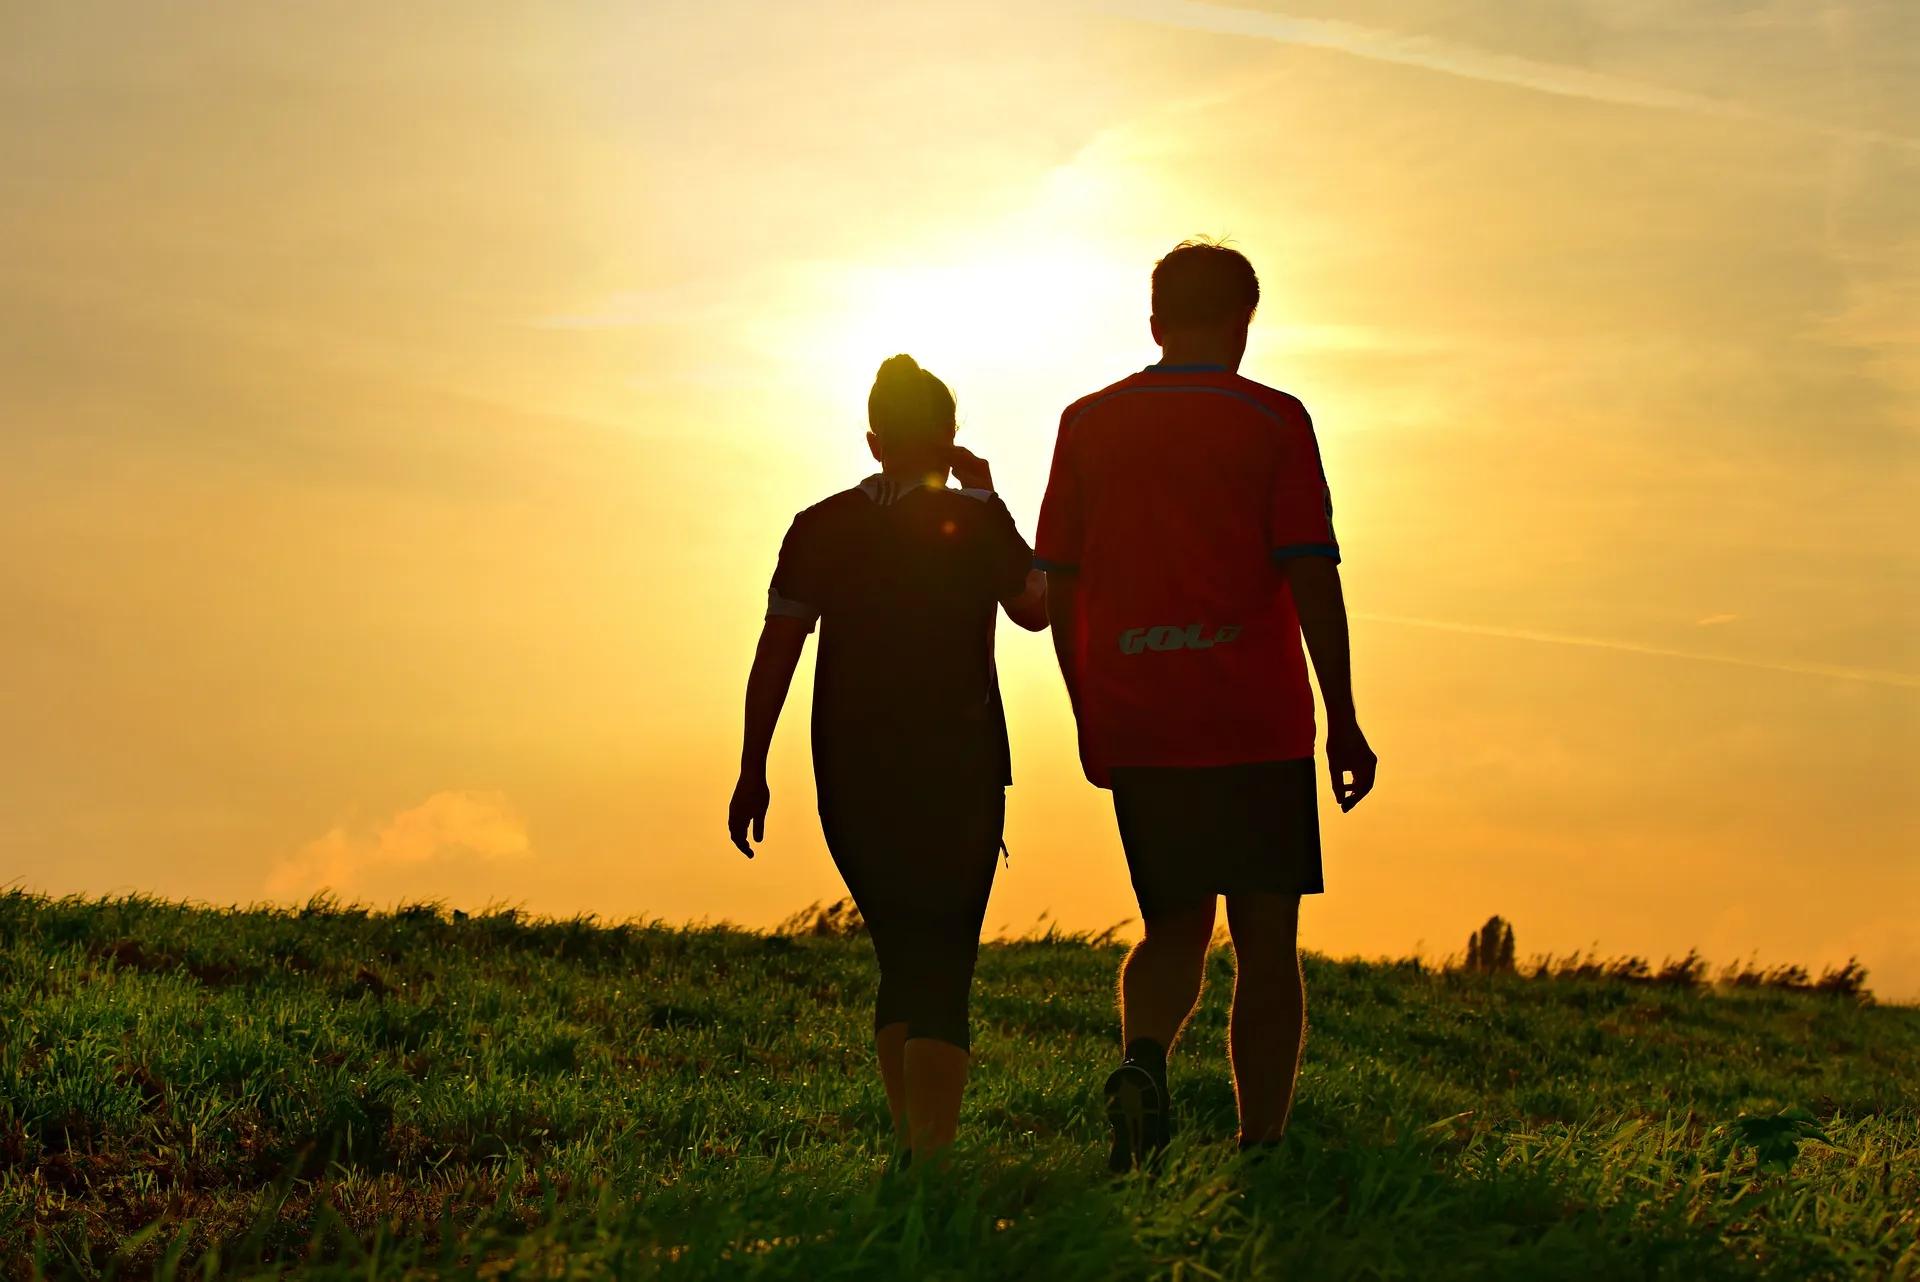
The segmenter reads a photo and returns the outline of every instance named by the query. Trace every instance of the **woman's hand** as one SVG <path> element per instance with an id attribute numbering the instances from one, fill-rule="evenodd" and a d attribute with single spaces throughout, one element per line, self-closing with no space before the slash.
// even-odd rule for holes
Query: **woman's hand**
<path id="1" fill-rule="evenodd" d="M 956 445 L 952 449 L 949 461 L 949 466 L 953 476 L 962 488 L 992 490 L 993 484 L 988 461 L 977 456 L 967 449 Z"/>
<path id="2" fill-rule="evenodd" d="M 754 842 L 765 841 L 765 818 L 770 802 L 770 792 L 764 772 L 755 773 L 743 771 L 737 783 L 729 807 L 729 835 L 734 845 L 751 860 L 754 856 L 754 850 L 748 842 L 749 830 Z"/>

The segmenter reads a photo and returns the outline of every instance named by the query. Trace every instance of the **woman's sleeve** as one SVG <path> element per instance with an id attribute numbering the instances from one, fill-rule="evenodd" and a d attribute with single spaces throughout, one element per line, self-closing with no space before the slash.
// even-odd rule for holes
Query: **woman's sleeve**
<path id="1" fill-rule="evenodd" d="M 823 612 L 826 599 L 825 567 L 819 549 L 814 524 L 803 513 L 794 520 L 783 542 L 768 594 L 766 618 L 785 617 L 801 620 L 811 632 Z"/>

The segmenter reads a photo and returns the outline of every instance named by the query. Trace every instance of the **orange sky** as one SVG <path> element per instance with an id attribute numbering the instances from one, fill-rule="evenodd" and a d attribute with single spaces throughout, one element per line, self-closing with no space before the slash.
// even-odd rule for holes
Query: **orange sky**
<path id="1" fill-rule="evenodd" d="M 1522 953 L 1580 948 L 1825 964 L 1858 953 L 1885 996 L 1920 995 L 1920 153 L 1920 19 L 1902 4 L 1615 6 L 1391 0 L 1230 8 L 1190 0 L 926 5 L 187 3 L 161 11 L 80 1 L 0 11 L 0 878 L 38 889 L 293 901 L 313 892 L 765 924 L 837 889 L 814 819 L 800 697 L 777 742 L 770 845 L 748 865 L 723 840 L 742 683 L 778 538 L 795 510 L 865 474 L 861 403 L 878 360 L 908 350 L 956 389 L 965 444 L 986 455 L 1029 535 L 1060 406 L 1152 359 L 1143 318 L 1151 260 L 1185 235 L 1231 235 L 1259 266 L 1267 292 L 1245 372 L 1303 396 L 1317 418 L 1346 552 L 1361 715 L 1383 758 L 1380 791 L 1352 816 L 1326 815 L 1329 894 L 1308 908 L 1307 942 L 1334 953 L 1448 953 L 1489 912 L 1515 919 Z M 1015 740 L 1009 847 L 988 927 L 1105 926 L 1133 912 L 1106 797 L 1080 781 L 1046 639 L 1002 628 L 1000 657 Z"/>

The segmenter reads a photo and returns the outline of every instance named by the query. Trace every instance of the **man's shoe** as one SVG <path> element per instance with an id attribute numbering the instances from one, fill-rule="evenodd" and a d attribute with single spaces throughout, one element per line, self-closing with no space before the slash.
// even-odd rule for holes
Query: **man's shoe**
<path id="1" fill-rule="evenodd" d="M 1147 1163 L 1166 1143 L 1165 1097 L 1150 1072 L 1128 1061 L 1112 1073 L 1104 1085 L 1105 1107 L 1112 1134 L 1109 1168 L 1114 1174 L 1123 1174 Z"/>

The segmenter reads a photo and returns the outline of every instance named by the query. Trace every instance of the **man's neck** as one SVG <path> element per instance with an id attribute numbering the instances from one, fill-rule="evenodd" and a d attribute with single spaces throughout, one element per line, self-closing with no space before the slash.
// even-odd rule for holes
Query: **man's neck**
<path id="1" fill-rule="evenodd" d="M 1210 327 L 1159 331 L 1162 353 L 1160 364 L 1175 366 L 1215 366 L 1236 374 L 1246 351 L 1247 330 L 1243 327 Z"/>
<path id="2" fill-rule="evenodd" d="M 1193 346 L 1170 344 L 1163 347 L 1159 364 L 1163 366 L 1185 367 L 1204 366 L 1237 372 L 1240 361 L 1240 353 L 1228 351 L 1209 345 L 1197 345 Z"/>

